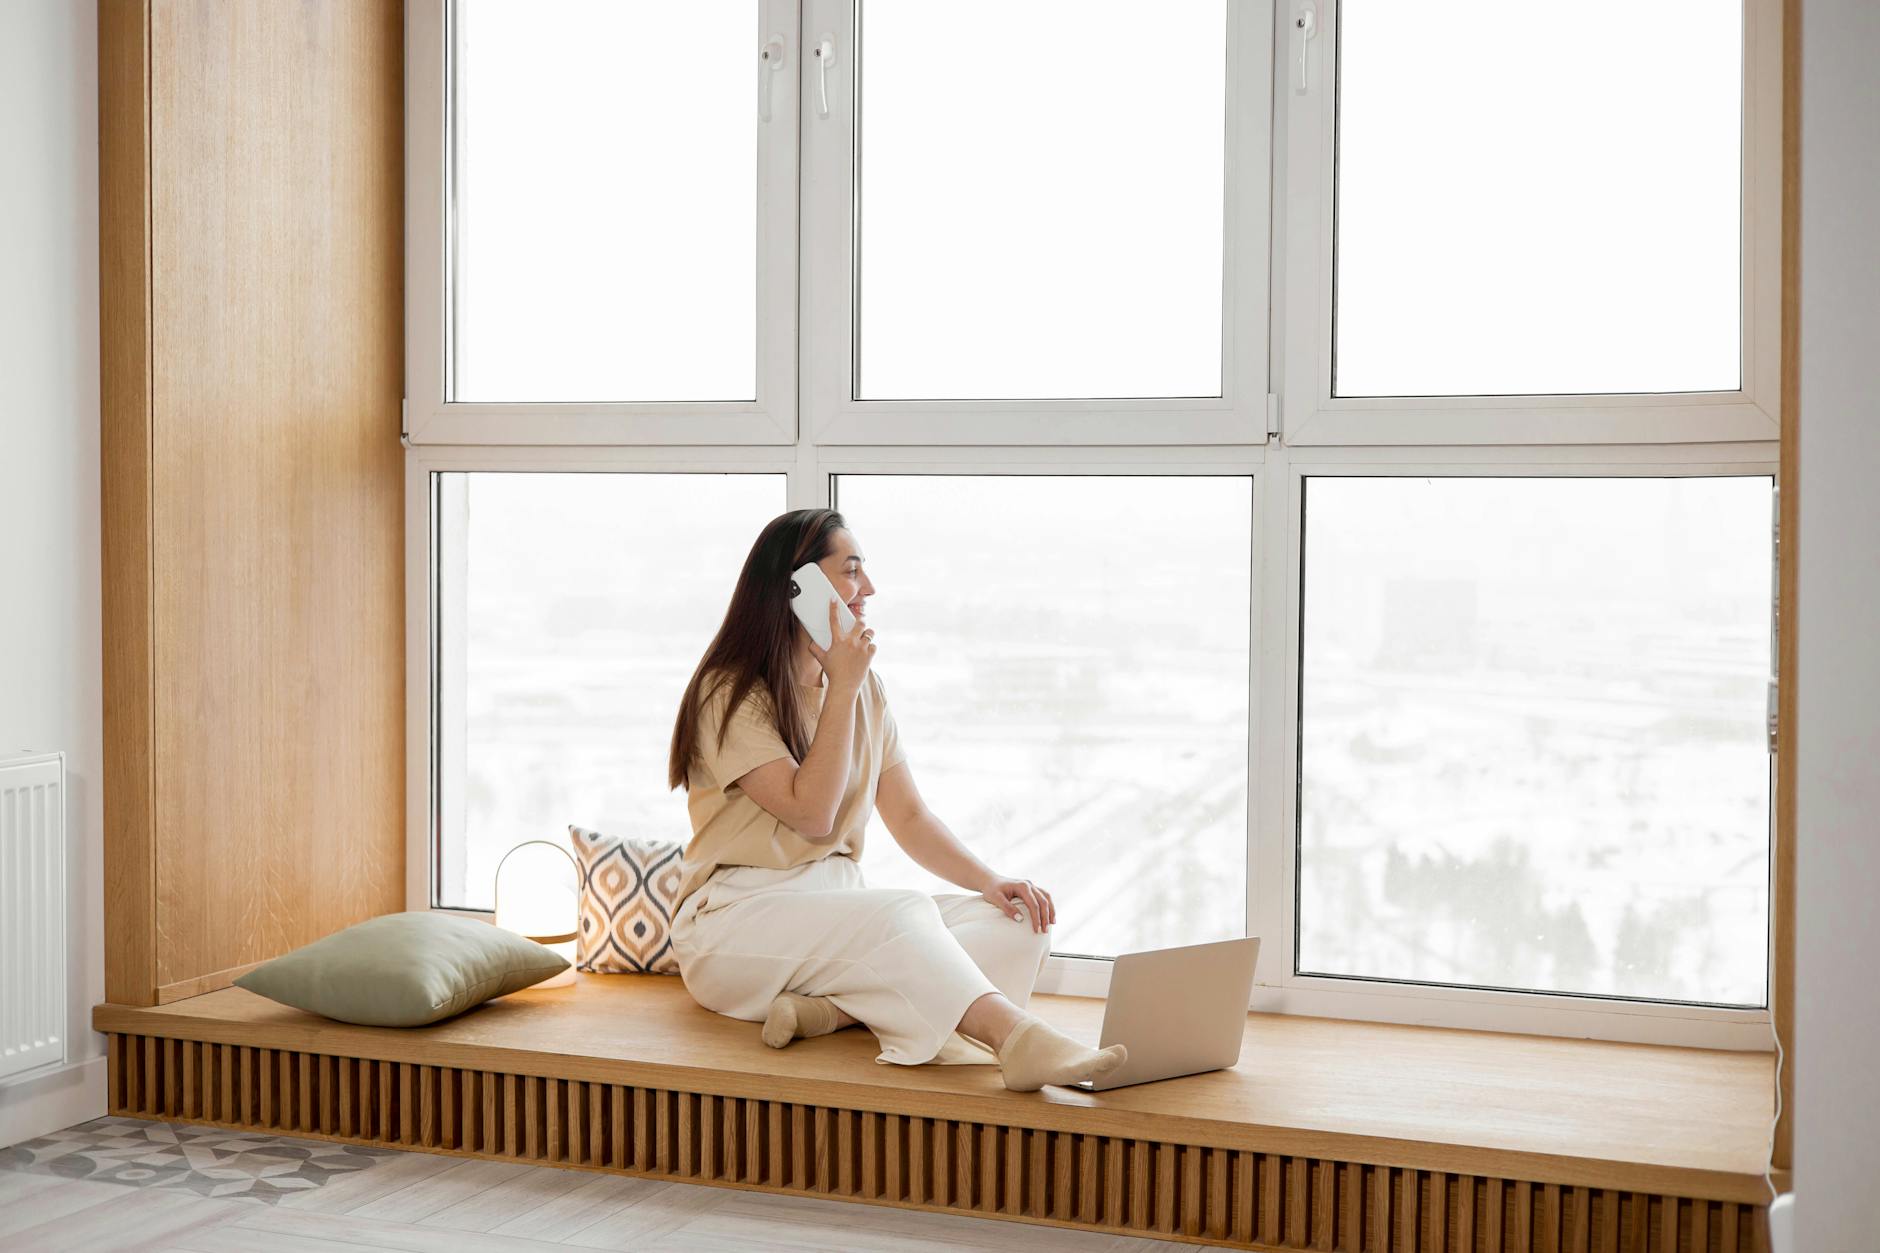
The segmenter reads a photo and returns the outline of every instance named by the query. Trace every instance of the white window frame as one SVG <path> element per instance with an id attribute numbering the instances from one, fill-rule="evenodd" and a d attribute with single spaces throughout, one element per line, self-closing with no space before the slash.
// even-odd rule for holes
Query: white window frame
<path id="1" fill-rule="evenodd" d="M 1259 573 L 1263 637 L 1278 646 L 1259 648 L 1256 725 L 1260 732 L 1255 820 L 1254 915 L 1267 922 L 1255 1008 L 1279 1012 L 1759 1051 L 1769 1048 L 1769 1008 L 1730 1008 L 1566 994 L 1447 987 L 1295 973 L 1300 687 L 1305 480 L 1313 476 L 1490 477 L 1641 477 L 1739 475 L 1775 478 L 1777 450 L 1762 444 L 1724 443 L 1705 446 L 1578 446 L 1544 449 L 1489 447 L 1317 447 L 1287 450 L 1268 458 L 1268 479 L 1273 489 L 1259 507 L 1267 527 L 1285 534 L 1284 556 L 1269 548 Z M 1773 924 L 1774 838 L 1769 843 L 1771 928 Z M 1773 931 L 1765 942 L 1765 973 L 1772 950 Z"/>
<path id="2" fill-rule="evenodd" d="M 1283 280 L 1299 241 L 1270 235 L 1274 283 L 1267 289 L 1269 233 L 1260 165 L 1244 165 L 1245 152 L 1267 153 L 1264 134 L 1229 140 L 1244 163 L 1229 179 L 1231 235 L 1261 243 L 1231 251 L 1229 286 L 1253 281 L 1259 316 L 1241 316 L 1236 334 L 1258 382 L 1205 409 L 1184 401 L 1045 401 L 855 402 L 848 399 L 848 311 L 814 303 L 845 300 L 853 280 L 843 259 L 833 285 L 805 276 L 801 326 L 805 422 L 786 433 L 767 417 L 740 433 L 726 423 L 751 416 L 685 406 L 471 406 L 487 413 L 433 413 L 407 451 L 408 908 L 432 907 L 433 620 L 429 474 L 442 471 L 784 472 L 789 509 L 829 505 L 835 474 L 1248 474 L 1254 485 L 1249 713 L 1247 934 L 1264 937 L 1252 1010 L 1752 1051 L 1768 1048 L 1769 1012 L 1541 993 L 1488 991 L 1293 974 L 1302 491 L 1314 474 L 1465 475 L 1774 475 L 1774 428 L 1682 424 L 1678 410 L 1709 412 L 1705 405 L 1663 406 L 1625 397 L 1499 398 L 1495 408 L 1419 400 L 1422 410 L 1371 404 L 1370 425 L 1340 430 L 1319 420 L 1367 416 L 1296 410 L 1289 388 L 1287 434 L 1267 438 L 1266 356 L 1294 377 L 1301 337 L 1284 338 L 1300 288 Z M 409 142 L 408 204 L 413 211 L 412 262 L 408 292 L 413 356 L 441 309 L 442 147 Z M 848 75 L 831 74 L 831 118 L 804 117 L 803 255 L 807 263 L 848 255 L 846 211 L 830 217 L 821 184 L 832 143 L 813 129 L 845 115 Z M 1272 66 L 1289 62 L 1293 1 L 1230 0 L 1238 14 L 1234 40 L 1282 110 L 1314 102 L 1292 96 L 1289 72 L 1272 81 Z M 408 44 L 409 115 L 415 128 L 439 127 L 443 88 L 437 41 Z M 1047 961 L 1038 990 L 1096 997 L 1107 993 L 1110 961 L 1054 955 Z M 805 0 L 803 24 L 784 31 L 799 93 L 812 72 L 797 54 L 812 32 L 836 31 L 850 0 Z M 1777 324 L 1773 276 L 1758 287 L 1745 268 L 1746 323 L 1771 336 Z M 1748 58 L 1758 67 L 1780 62 L 1780 31 L 1755 22 Z M 1282 152 L 1273 195 L 1292 207 L 1301 173 Z M 407 11 L 416 27 L 441 13 L 442 0 L 413 0 Z M 1277 59 L 1249 32 L 1248 11 L 1267 23 Z M 1625 414 L 1623 429 L 1596 421 L 1607 410 Z M 841 381 L 835 394 L 816 396 L 817 379 Z M 1770 0 L 1749 0 L 1752 14 L 1768 10 Z M 1610 438 L 1587 443 L 1595 426 Z"/>
<path id="3" fill-rule="evenodd" d="M 1267 440 L 1271 91 L 1271 60 L 1267 50 L 1272 0 L 1228 0 L 1226 41 L 1230 70 L 1226 79 L 1221 397 L 1190 398 L 971 400 L 858 400 L 853 397 L 855 250 L 853 245 L 855 0 L 805 0 L 805 45 L 812 46 L 826 36 L 837 46 L 834 68 L 828 75 L 829 115 L 808 111 L 804 120 L 804 352 L 806 428 L 818 444 L 1001 445 L 1039 443 L 1166 444 L 1264 444 Z M 1088 89 L 1122 88 L 1115 70 L 1092 66 Z M 815 68 L 805 67 L 804 99 L 816 98 Z"/>
<path id="4" fill-rule="evenodd" d="M 1731 391 L 1643 394 L 1417 397 L 1337 397 L 1332 394 L 1334 204 L 1332 190 L 1339 0 L 1287 0 L 1283 93 L 1291 103 L 1286 122 L 1285 326 L 1298 330 L 1285 345 L 1285 439 L 1291 445 L 1574 444 L 1674 443 L 1775 440 L 1779 430 L 1781 187 L 1781 0 L 1747 0 L 1744 14 L 1741 388 Z M 1305 40 L 1295 19 L 1304 8 L 1316 9 L 1317 34 Z M 1306 77 L 1304 95 L 1297 92 L 1302 67 Z"/>
<path id="5" fill-rule="evenodd" d="M 750 401 L 490 403 L 453 401 L 448 396 L 451 248 L 448 0 L 409 0 L 406 6 L 406 440 L 411 444 L 791 444 L 797 434 L 797 248 L 799 75 L 784 71 L 772 74 L 770 120 L 759 122 L 755 58 L 768 39 L 780 39 L 794 59 L 798 16 L 796 0 L 760 0 L 760 25 L 751 31 L 753 126 L 761 126 L 758 148 L 756 397 Z"/>

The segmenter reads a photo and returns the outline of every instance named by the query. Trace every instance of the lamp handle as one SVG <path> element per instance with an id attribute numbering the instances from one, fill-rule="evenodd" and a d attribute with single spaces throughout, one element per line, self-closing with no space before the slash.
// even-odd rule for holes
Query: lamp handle
<path id="1" fill-rule="evenodd" d="M 581 868 L 572 854 L 563 846 L 552 841 L 541 839 L 534 839 L 520 842 L 507 851 L 499 861 L 494 877 L 492 917 L 500 916 L 500 890 L 502 867 L 515 852 L 531 845 L 541 845 L 552 848 L 566 857 L 575 873 L 576 886 L 579 893 L 581 878 Z M 553 944 L 575 942 L 578 938 L 578 931 L 571 931 L 564 934 L 528 938 L 539 944 Z"/>

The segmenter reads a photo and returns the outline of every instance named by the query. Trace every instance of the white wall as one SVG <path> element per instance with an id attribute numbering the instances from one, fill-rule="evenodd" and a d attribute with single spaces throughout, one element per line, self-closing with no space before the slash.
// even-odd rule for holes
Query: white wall
<path id="1" fill-rule="evenodd" d="M 90 1007 L 103 999 L 100 584 L 96 14 L 94 5 L 73 0 L 7 0 L 0 4 L 0 589 L 0 755 L 26 749 L 67 752 L 69 923 L 75 942 L 68 961 L 70 1065 L 0 1085 L 0 1146 L 104 1113 L 105 1088 L 101 1041 L 89 1028 Z"/>
<path id="2" fill-rule="evenodd" d="M 1831 1253 L 1880 1247 L 1880 997 L 1880 706 L 1880 139 L 1880 7 L 1871 0 L 1805 0 L 1802 79 L 1801 354 L 1798 654 L 1797 1036 L 1795 1185 L 1797 1246 L 1804 1253 Z"/>

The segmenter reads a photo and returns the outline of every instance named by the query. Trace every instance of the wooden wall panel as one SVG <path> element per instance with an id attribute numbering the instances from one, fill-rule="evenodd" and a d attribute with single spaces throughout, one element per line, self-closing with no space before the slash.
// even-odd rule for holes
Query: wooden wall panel
<path id="1" fill-rule="evenodd" d="M 145 583 L 132 583 L 129 557 L 107 575 L 106 634 L 129 641 L 140 622 L 147 642 L 141 673 L 125 665 L 106 699 L 148 709 L 147 752 L 106 782 L 112 797 L 149 795 L 149 818 L 128 834 L 108 817 L 107 891 L 122 916 L 112 930 L 110 1000 L 145 1005 L 210 991 L 255 964 L 355 921 L 403 907 L 402 477 L 398 430 L 402 376 L 402 17 L 398 5 L 362 0 L 290 5 L 261 0 L 107 0 L 101 7 L 101 49 L 141 36 L 145 157 L 142 214 L 104 224 L 107 293 L 130 303 L 133 269 L 108 264 L 113 252 L 141 254 L 147 327 L 146 439 L 128 421 L 106 429 L 106 464 L 140 463 L 149 523 Z M 101 98 L 135 96 L 127 56 L 101 68 Z M 130 361 L 123 326 L 106 325 L 105 360 Z M 138 194 L 113 168 L 106 176 L 105 203 Z M 123 143 L 121 106 L 102 116 L 104 144 Z M 106 504 L 106 543 L 135 531 Z M 141 926 L 151 936 L 147 959 L 119 942 Z M 130 502 L 136 477 L 124 472 L 116 499 Z"/>
<path id="2" fill-rule="evenodd" d="M 1775 776 L 1774 940 L 1772 1008 L 1776 1029 L 1787 1055 L 1777 1080 L 1781 1111 L 1777 1126 L 1773 1158 L 1776 1169 L 1790 1170 L 1793 1141 L 1794 1010 L 1795 1004 L 1795 794 L 1797 657 L 1796 630 L 1799 480 L 1799 305 L 1801 0 L 1783 0 L 1783 58 L 1780 449 L 1779 456 L 1778 678 L 1777 745 Z"/>
<path id="3" fill-rule="evenodd" d="M 151 765 L 151 549 L 147 124 L 147 28 L 140 5 L 105 0 L 99 7 L 100 163 L 101 516 L 104 771 L 106 995 L 111 1002 L 150 1004 L 155 986 L 154 781 Z"/>

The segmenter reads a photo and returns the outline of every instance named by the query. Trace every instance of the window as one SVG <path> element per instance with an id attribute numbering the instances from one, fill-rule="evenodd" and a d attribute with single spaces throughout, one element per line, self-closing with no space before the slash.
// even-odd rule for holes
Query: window
<path id="1" fill-rule="evenodd" d="M 1760 1007 L 1765 1001 L 1770 786 L 1762 703 L 1769 659 L 1770 481 L 1761 478 L 1313 477 L 1306 481 L 1299 829 L 1299 970 L 1316 974 Z"/>
<path id="2" fill-rule="evenodd" d="M 705 5 L 574 0 L 546 7 L 501 0 L 420 0 L 407 11 L 407 276 L 407 435 L 411 443 L 446 445 L 786 444 L 795 438 L 798 95 L 795 4 L 787 0 L 717 0 Z"/>
<path id="3" fill-rule="evenodd" d="M 882 641 L 874 667 L 889 688 L 923 798 L 993 869 L 1036 879 L 1070 904 L 1053 941 L 1058 952 L 1103 955 L 1244 935 L 1246 916 L 1247 733 L 1252 485 L 1247 477 L 844 475 L 836 483 L 837 502 L 853 523 L 878 591 L 869 609 Z M 877 830 L 865 859 L 870 883 L 950 892 Z"/>
<path id="4" fill-rule="evenodd" d="M 433 903 L 452 908 L 491 909 L 495 868 L 506 850 L 527 838 L 566 842 L 568 825 L 669 836 L 686 830 L 684 795 L 666 788 L 668 748 L 681 693 L 725 612 L 726 571 L 736 572 L 761 526 L 784 508 L 783 477 L 751 474 L 454 472 L 437 474 L 439 739 L 436 782 L 440 804 Z"/>
<path id="5" fill-rule="evenodd" d="M 1542 0 L 1498 10 L 1494 21 L 1453 23 L 1428 5 L 1369 0 L 1296 0 L 1315 20 L 1288 23 L 1285 418 L 1288 445 L 1583 444 L 1773 440 L 1777 434 L 1780 250 L 1780 5 L 1774 1 L 1655 4 L 1620 31 L 1601 10 L 1566 0 Z"/>
<path id="6" fill-rule="evenodd" d="M 756 400 L 758 125 L 749 106 L 749 35 L 757 24 L 757 2 L 680 5 L 624 5 L 591 1 L 542 7 L 491 0 L 457 0 L 453 30 L 453 399 L 475 401 Z"/>
<path id="7" fill-rule="evenodd" d="M 1157 6 L 1153 90 L 1104 91 L 1102 67 L 1130 64 L 1141 56 L 1137 5 L 1123 0 L 1012 4 L 1002 0 L 970 0 L 939 7 L 903 4 L 866 5 L 858 33 L 861 65 L 856 211 L 858 399 L 1220 396 L 1221 386 L 1226 4 L 1222 0 L 1165 0 Z"/>
<path id="8" fill-rule="evenodd" d="M 1166 0 L 1148 24 L 1134 0 L 977 0 L 945 5 L 811 1 L 804 13 L 812 53 L 826 41 L 834 56 L 812 58 L 803 89 L 805 437 L 821 445 L 1217 444 L 1260 440 L 1266 428 L 1271 45 L 1262 5 L 1240 0 Z"/>
<path id="9" fill-rule="evenodd" d="M 1742 14 L 1729 5 L 1701 2 L 1651 4 L 1630 14 L 1622 38 L 1599 8 L 1563 1 L 1505 6 L 1491 22 L 1431 21 L 1428 8 L 1395 0 L 1344 0 L 1337 29 L 1333 395 L 1358 397 L 1734 391 L 1740 384 Z M 1591 84 L 1632 84 L 1638 90 L 1587 90 Z"/>
<path id="10" fill-rule="evenodd" d="M 1459 23 L 1431 5 L 1360 0 L 960 0 L 732 0 L 706 5 L 411 0 L 407 12 L 409 406 L 413 903 L 479 909 L 494 855 L 572 822 L 685 839 L 684 801 L 663 782 L 675 707 L 762 523 L 785 509 L 839 505 L 878 578 L 879 659 L 923 796 L 985 862 L 1044 883 L 1064 908 L 1040 990 L 1103 994 L 1113 954 L 1245 934 L 1261 936 L 1257 1009 L 1671 1043 L 1766 1048 L 1770 906 L 1771 487 L 1778 435 L 1781 25 L 1777 0 L 1658 5 L 1621 25 L 1561 0 Z M 864 866 L 870 881 L 944 890 L 874 822 Z"/>

